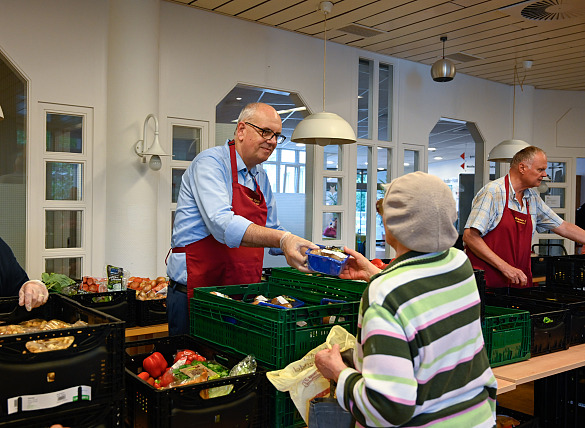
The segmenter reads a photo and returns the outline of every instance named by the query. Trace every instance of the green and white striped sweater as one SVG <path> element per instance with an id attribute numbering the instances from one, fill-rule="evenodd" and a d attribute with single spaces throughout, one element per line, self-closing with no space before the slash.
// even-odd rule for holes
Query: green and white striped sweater
<path id="1" fill-rule="evenodd" d="M 492 428 L 495 424 L 495 401 L 497 385 L 484 348 L 480 317 L 480 299 L 472 267 L 466 255 L 462 251 L 452 248 L 443 252 L 433 253 L 409 252 L 396 259 L 382 272 L 372 278 L 362 297 L 358 322 L 358 332 L 354 361 L 356 370 L 350 368 L 343 370 L 339 377 L 337 391 L 339 403 L 353 414 L 357 421 L 357 426 L 388 427 L 479 427 Z"/>

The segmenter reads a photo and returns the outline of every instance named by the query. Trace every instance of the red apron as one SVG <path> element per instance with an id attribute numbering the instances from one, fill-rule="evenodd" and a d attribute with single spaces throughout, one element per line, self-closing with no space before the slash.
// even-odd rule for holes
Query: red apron
<path id="1" fill-rule="evenodd" d="M 527 214 L 512 210 L 508 207 L 509 195 L 509 178 L 507 174 L 505 178 L 506 194 L 506 201 L 502 217 L 498 225 L 484 236 L 483 239 L 490 249 L 510 265 L 523 271 L 527 277 L 527 287 L 532 287 L 532 281 L 530 247 L 532 240 L 532 222 L 527 202 Z M 475 269 L 481 269 L 485 271 L 484 277 L 488 288 L 499 288 L 504 287 L 521 288 L 519 284 L 510 284 L 508 279 L 498 270 L 491 265 L 474 254 L 471 250 L 467 249 L 466 253 Z"/>
<path id="2" fill-rule="evenodd" d="M 264 251 L 263 247 L 243 247 L 231 248 L 219 242 L 211 234 L 203 239 L 179 248 L 173 248 L 173 252 L 186 252 L 188 298 L 191 299 L 193 295 L 193 288 L 210 286 L 259 283 L 261 279 Z M 232 209 L 235 215 L 239 215 L 261 226 L 265 226 L 267 217 L 267 206 L 263 195 L 256 183 L 256 192 L 238 183 L 238 176 L 235 147 L 232 140 L 229 144 L 232 176 Z"/>

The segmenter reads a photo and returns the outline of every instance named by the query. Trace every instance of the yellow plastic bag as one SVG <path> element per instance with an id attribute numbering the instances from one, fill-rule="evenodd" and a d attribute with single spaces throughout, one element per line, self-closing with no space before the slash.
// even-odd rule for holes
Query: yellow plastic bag
<path id="1" fill-rule="evenodd" d="M 323 349 L 331 348 L 335 344 L 340 344 L 340 352 L 354 348 L 356 339 L 355 337 L 342 327 L 334 325 L 327 337 L 326 342 L 307 353 L 302 359 L 289 364 L 284 369 L 268 372 L 267 377 L 277 390 L 284 392 L 289 392 L 293 402 L 306 423 L 308 423 L 309 409 L 309 405 L 311 400 L 316 397 L 329 396 L 330 381 L 324 378 L 317 369 L 314 362 L 316 353 Z"/>

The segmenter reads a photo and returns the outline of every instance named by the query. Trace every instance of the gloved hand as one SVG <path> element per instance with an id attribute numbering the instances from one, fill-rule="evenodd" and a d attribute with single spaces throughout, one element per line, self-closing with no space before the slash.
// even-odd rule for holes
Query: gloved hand
<path id="1" fill-rule="evenodd" d="M 308 273 L 313 272 L 306 266 L 307 258 L 306 251 L 309 249 L 318 249 L 319 247 L 312 242 L 288 232 L 286 232 L 281 238 L 280 243 L 280 247 L 284 254 L 289 265 L 304 273 Z"/>
<path id="2" fill-rule="evenodd" d="M 36 280 L 30 280 L 22 285 L 19 291 L 19 305 L 22 306 L 24 305 L 29 312 L 32 309 L 40 306 L 47 302 L 48 298 L 48 291 L 44 283 L 40 281 Z"/>

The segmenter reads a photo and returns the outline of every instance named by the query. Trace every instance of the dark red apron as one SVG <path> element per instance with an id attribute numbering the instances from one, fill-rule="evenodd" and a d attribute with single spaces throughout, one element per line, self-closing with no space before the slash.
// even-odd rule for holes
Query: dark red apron
<path id="1" fill-rule="evenodd" d="M 523 271 L 527 277 L 527 288 L 532 286 L 531 260 L 530 251 L 532 239 L 532 222 L 527 202 L 527 214 L 512 210 L 508 207 L 509 195 L 509 178 L 507 174 L 505 178 L 506 196 L 505 208 L 499 224 L 491 231 L 486 234 L 483 239 L 490 249 L 510 265 Z M 511 284 L 507 278 L 498 270 L 488 263 L 477 256 L 468 248 L 466 252 L 474 268 L 486 271 L 484 275 L 487 288 L 499 288 L 504 287 L 521 288 L 519 284 Z"/>
<path id="2" fill-rule="evenodd" d="M 231 248 L 219 242 L 211 234 L 203 239 L 179 248 L 173 248 L 173 252 L 186 252 L 188 298 L 191 299 L 193 295 L 193 288 L 210 286 L 259 283 L 261 279 L 264 251 L 263 247 L 245 247 Z M 232 177 L 232 209 L 235 215 L 239 215 L 261 226 L 265 226 L 267 217 L 267 206 L 263 195 L 256 182 L 256 192 L 238 183 L 238 175 L 235 146 L 233 140 L 229 143 Z"/>

